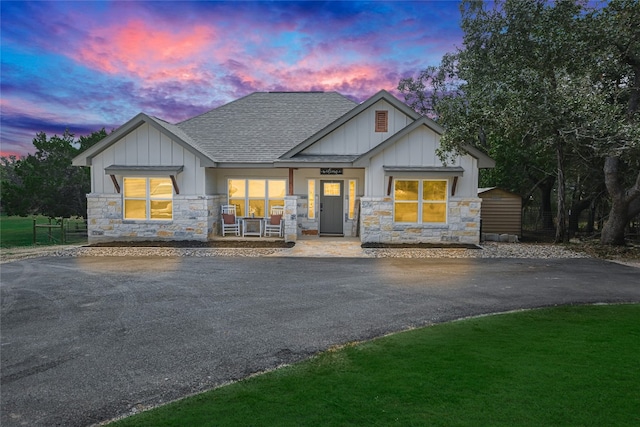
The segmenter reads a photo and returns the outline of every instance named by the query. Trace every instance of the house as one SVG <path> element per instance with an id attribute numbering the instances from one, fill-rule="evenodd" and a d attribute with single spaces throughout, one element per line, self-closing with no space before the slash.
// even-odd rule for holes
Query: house
<path id="1" fill-rule="evenodd" d="M 89 242 L 128 240 L 208 240 L 220 233 L 221 204 L 236 204 L 238 216 L 266 216 L 271 206 L 284 205 L 284 240 L 294 241 L 301 235 L 359 236 L 362 242 L 448 242 L 479 243 L 481 200 L 477 192 L 478 169 L 494 167 L 494 161 L 475 148 L 469 147 L 450 164 L 443 164 L 436 153 L 443 129 L 433 121 L 420 115 L 386 91 L 381 91 L 359 105 L 336 92 L 280 92 L 254 93 L 177 124 L 141 113 L 74 159 L 74 166 L 91 166 L 91 193 L 87 195 Z"/>

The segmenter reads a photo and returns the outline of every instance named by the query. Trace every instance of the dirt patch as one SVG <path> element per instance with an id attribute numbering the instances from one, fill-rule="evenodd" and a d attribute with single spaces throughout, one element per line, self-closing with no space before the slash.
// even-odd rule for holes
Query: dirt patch
<path id="1" fill-rule="evenodd" d="M 259 240 L 215 240 L 203 242 L 201 241 L 141 241 L 119 242 L 110 242 L 94 243 L 86 247 L 155 247 L 178 248 L 290 248 L 295 246 L 295 242 L 285 242 L 281 240 Z"/>
<path id="2" fill-rule="evenodd" d="M 578 250 L 583 251 L 589 255 L 596 258 L 621 261 L 640 261 L 640 246 L 636 245 L 615 246 L 599 244 L 599 241 L 593 240 L 591 241 L 584 241 L 577 245 L 573 244 L 570 246 L 574 250 Z"/>

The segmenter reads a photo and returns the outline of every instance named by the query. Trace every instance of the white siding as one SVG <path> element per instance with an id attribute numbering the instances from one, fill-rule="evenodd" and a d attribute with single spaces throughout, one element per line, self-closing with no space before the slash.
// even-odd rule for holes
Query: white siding
<path id="1" fill-rule="evenodd" d="M 160 134 L 160 165 L 166 166 L 168 165 L 172 165 L 173 161 L 172 152 L 172 141 L 168 136 L 164 134 Z"/>
<path id="2" fill-rule="evenodd" d="M 384 100 L 381 100 L 303 151 L 302 154 L 328 155 L 349 155 L 362 154 L 367 152 L 412 122 L 408 116 Z M 375 132 L 375 114 L 377 110 L 388 110 L 388 132 Z"/>
<path id="3" fill-rule="evenodd" d="M 159 143 L 154 143 L 153 146 L 149 144 L 149 149 L 148 160 L 150 165 L 161 165 L 161 142 L 160 131 L 152 127 L 149 127 L 149 141 L 159 141 Z"/>
<path id="4" fill-rule="evenodd" d="M 200 160 L 196 155 L 155 128 L 147 124 L 143 124 L 93 158 L 91 170 L 92 176 L 92 193 L 106 193 L 111 194 L 116 192 L 110 176 L 105 174 L 104 168 L 112 165 L 135 166 L 184 166 L 183 172 L 177 175 L 176 179 L 181 195 L 205 195 L 205 170 L 200 164 Z M 123 176 L 116 176 L 121 188 Z"/>
<path id="5" fill-rule="evenodd" d="M 149 166 L 149 156 L 150 152 L 149 147 L 149 125 L 145 125 L 138 128 L 135 132 L 136 132 L 137 142 L 136 146 L 138 155 L 137 164 L 141 166 Z"/>
<path id="6" fill-rule="evenodd" d="M 440 136 L 432 130 L 425 126 L 421 126 L 372 157 L 368 170 L 368 175 L 365 181 L 367 186 L 366 191 L 367 196 L 380 197 L 387 196 L 388 175 L 401 176 L 410 176 L 418 178 L 443 178 L 451 180 L 452 176 L 439 173 L 416 172 L 397 174 L 390 173 L 386 175 L 382 166 L 417 167 L 444 166 L 442 162 L 436 153 L 439 143 Z M 476 197 L 478 179 L 477 160 L 470 155 L 456 157 L 448 161 L 447 166 L 461 166 L 464 170 L 463 176 L 459 177 L 456 186 L 456 197 Z"/>

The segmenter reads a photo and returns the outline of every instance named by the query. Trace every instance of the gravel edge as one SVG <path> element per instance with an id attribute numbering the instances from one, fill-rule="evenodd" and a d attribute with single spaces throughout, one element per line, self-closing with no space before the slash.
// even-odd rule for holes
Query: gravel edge
<path id="1" fill-rule="evenodd" d="M 245 257 L 288 256 L 291 248 L 183 248 L 149 247 L 91 247 L 78 246 L 58 248 L 32 248 L 3 254 L 1 262 L 6 262 L 43 256 L 70 257 L 119 257 L 134 256 L 179 257 L 191 256 L 196 257 Z M 476 249 L 448 248 L 431 248 L 427 249 L 411 248 L 363 248 L 361 257 L 369 258 L 533 258 L 542 259 L 591 258 L 587 253 L 575 251 L 559 245 L 543 244 L 509 243 L 485 242 Z"/>

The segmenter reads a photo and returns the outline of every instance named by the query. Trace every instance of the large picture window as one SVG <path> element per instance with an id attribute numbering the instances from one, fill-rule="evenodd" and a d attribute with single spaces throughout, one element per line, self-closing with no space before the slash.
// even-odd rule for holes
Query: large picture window
<path id="1" fill-rule="evenodd" d="M 236 205 L 236 216 L 244 216 L 265 217 L 269 216 L 272 206 L 284 206 L 284 200 L 286 184 L 286 180 L 258 179 L 228 179 L 228 200 L 230 205 Z"/>
<path id="2" fill-rule="evenodd" d="M 447 219 L 447 180 L 395 180 L 394 185 L 394 221 L 404 223 L 446 223 Z"/>
<path id="3" fill-rule="evenodd" d="M 173 186 L 170 178 L 130 178 L 124 177 L 124 219 L 143 220 L 172 220 L 172 208 Z"/>

